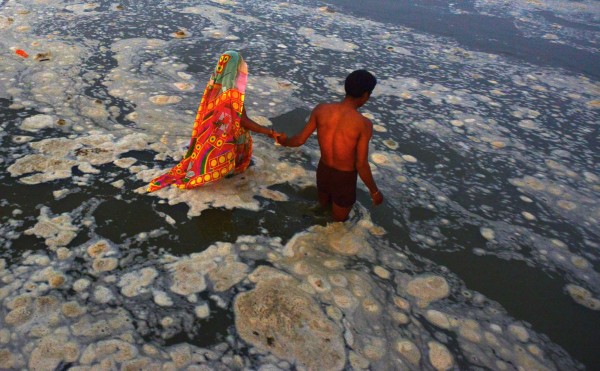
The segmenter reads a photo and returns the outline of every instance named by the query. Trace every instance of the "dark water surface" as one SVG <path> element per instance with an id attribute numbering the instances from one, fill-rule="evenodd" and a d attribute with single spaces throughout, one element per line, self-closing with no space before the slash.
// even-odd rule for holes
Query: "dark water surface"
<path id="1" fill-rule="evenodd" d="M 567 349 L 573 356 L 589 366 L 600 364 L 600 354 L 594 350 L 598 331 L 590 323 L 600 324 L 600 314 L 588 311 L 578 306 L 566 297 L 553 295 L 565 284 L 560 275 L 539 272 L 524 264 L 477 256 L 466 252 L 470 248 L 475 248 L 484 242 L 476 231 L 476 241 L 469 241 L 463 230 L 454 242 L 465 248 L 462 253 L 419 252 L 437 263 L 446 266 L 456 273 L 472 288 L 499 302 L 512 314 L 527 321 Z M 389 0 L 368 1 L 329 0 L 333 9 L 390 24 L 402 25 L 424 32 L 451 38 L 467 49 L 502 55 L 539 66 L 550 66 L 584 74 L 597 81 L 600 76 L 600 64 L 598 60 L 597 44 L 582 40 L 596 49 L 596 53 L 578 49 L 576 45 L 559 44 L 531 37 L 515 27 L 514 18 L 479 14 L 455 14 L 447 2 L 429 1 L 418 2 Z M 597 35 L 600 28 L 598 21 L 591 24 L 568 21 L 546 10 L 543 15 L 548 21 L 582 30 L 592 31 Z M 472 2 L 460 2 L 451 5 L 471 13 L 475 10 Z M 590 144 L 597 149 L 598 132 L 597 128 Z"/>

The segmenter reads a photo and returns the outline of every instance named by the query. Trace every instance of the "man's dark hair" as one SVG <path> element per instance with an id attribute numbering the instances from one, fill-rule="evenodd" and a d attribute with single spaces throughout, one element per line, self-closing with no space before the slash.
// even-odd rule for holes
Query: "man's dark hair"
<path id="1" fill-rule="evenodd" d="M 365 70 L 356 70 L 348 75 L 345 81 L 345 89 L 346 95 L 355 98 L 360 98 L 366 91 L 370 95 L 374 89 L 376 85 L 377 81 L 374 75 L 369 72 Z"/>

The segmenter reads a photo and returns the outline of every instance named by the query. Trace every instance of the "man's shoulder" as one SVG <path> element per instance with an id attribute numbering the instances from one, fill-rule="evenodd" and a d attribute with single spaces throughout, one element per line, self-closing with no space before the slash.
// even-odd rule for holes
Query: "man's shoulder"
<path id="1" fill-rule="evenodd" d="M 325 103 L 320 103 L 316 105 L 313 111 L 317 112 L 322 111 L 329 111 L 335 109 L 335 103 L 323 102 Z"/>
<path id="2" fill-rule="evenodd" d="M 371 128 L 373 125 L 371 121 L 371 120 L 366 117 L 361 113 L 359 111 L 355 111 L 355 114 L 352 115 L 352 120 L 358 125 L 359 125 L 364 128 Z"/>
<path id="3" fill-rule="evenodd" d="M 373 124 L 371 120 L 361 114 L 360 114 L 362 122 L 366 128 L 372 128 L 373 126 Z"/>

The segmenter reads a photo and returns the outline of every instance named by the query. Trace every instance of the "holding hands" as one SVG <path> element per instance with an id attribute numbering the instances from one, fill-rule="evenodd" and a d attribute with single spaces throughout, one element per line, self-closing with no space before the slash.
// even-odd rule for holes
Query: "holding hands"
<path id="1" fill-rule="evenodd" d="M 275 142 L 275 144 L 278 145 L 285 146 L 285 145 L 287 138 L 286 134 L 284 133 L 276 133 L 275 138 L 274 136 Z"/>
<path id="2" fill-rule="evenodd" d="M 268 134 L 269 137 L 274 139 L 276 145 L 282 145 L 285 141 L 286 136 L 285 133 L 281 133 L 276 131 L 273 129 L 272 128 Z"/>
<path id="3" fill-rule="evenodd" d="M 269 132 L 266 134 L 271 138 L 276 139 L 277 137 L 281 135 L 282 134 L 277 132 L 273 129 L 269 129 Z"/>

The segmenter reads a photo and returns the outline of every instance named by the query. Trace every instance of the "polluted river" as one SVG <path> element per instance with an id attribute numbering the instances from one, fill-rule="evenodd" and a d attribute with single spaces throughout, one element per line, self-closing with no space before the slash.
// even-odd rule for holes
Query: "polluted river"
<path id="1" fill-rule="evenodd" d="M 58 0 L 2 0 L 0 8 L 0 368 L 42 370 L 170 370 L 407 369 L 581 370 L 599 367 L 600 254 L 600 4 L 593 0 L 473 0 L 453 2 L 266 0 L 77 2 Z M 358 199 L 346 223 L 331 223 L 331 212 L 317 207 L 315 177 L 320 152 L 314 136 L 301 148 L 282 148 L 264 135 L 255 134 L 252 163 L 245 172 L 190 191 L 169 187 L 147 194 L 147 182 L 174 166 L 186 152 L 198 103 L 217 60 L 225 50 L 239 50 L 249 66 L 245 105 L 248 115 L 260 124 L 291 135 L 299 132 L 316 103 L 342 100 L 344 76 L 356 69 L 368 69 L 379 79 L 370 101 L 359 111 L 375 124 L 368 159 L 385 203 L 375 208 L 364 185 L 359 180 Z"/>

